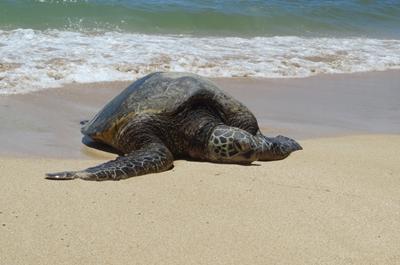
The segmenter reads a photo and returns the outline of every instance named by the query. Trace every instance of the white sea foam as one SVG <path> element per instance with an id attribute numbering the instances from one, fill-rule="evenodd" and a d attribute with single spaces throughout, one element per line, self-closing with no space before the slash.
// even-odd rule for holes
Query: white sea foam
<path id="1" fill-rule="evenodd" d="M 10 31 L 0 31 L 0 94 L 24 93 L 73 82 L 92 82 L 122 80 L 132 80 L 154 71 L 188 71 L 211 77 L 305 77 L 321 73 L 345 73 L 392 69 L 400 69 L 400 40 L 386 40 L 359 38 L 312 38 L 290 37 L 264 37 L 248 38 L 226 37 L 161 36 L 112 32 L 104 33 L 83 33 L 54 30 L 38 31 L 27 29 L 19 29 Z"/>

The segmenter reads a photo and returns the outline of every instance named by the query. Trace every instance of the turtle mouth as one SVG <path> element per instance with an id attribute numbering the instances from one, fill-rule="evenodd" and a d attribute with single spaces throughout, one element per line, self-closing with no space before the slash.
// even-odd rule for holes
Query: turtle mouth
<path id="1" fill-rule="evenodd" d="M 251 150 L 250 150 L 240 155 L 243 157 L 247 160 L 251 159 L 251 157 L 255 155 L 255 152 Z"/>

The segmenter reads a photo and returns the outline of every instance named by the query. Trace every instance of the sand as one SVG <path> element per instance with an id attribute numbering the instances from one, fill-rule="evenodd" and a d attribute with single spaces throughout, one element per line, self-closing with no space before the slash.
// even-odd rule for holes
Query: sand
<path id="1" fill-rule="evenodd" d="M 0 264 L 256 264 L 400 264 L 400 135 L 399 72 L 389 71 L 363 74 L 322 76 L 303 79 L 215 79 L 223 88 L 250 107 L 256 115 L 264 132 L 270 135 L 283 134 L 298 139 L 305 150 L 296 152 L 283 161 L 257 162 L 250 166 L 211 164 L 203 162 L 175 161 L 173 170 L 157 174 L 151 174 L 117 182 L 51 181 L 43 179 L 46 172 L 81 169 L 109 160 L 116 155 L 89 148 L 82 144 L 78 121 L 91 117 L 105 103 L 128 84 L 123 82 L 79 85 L 74 84 L 58 89 L 24 95 L 0 96 Z"/>
<path id="2" fill-rule="evenodd" d="M 258 162 L 251 166 L 227 165 L 181 161 L 176 161 L 174 169 L 167 172 L 142 176 L 119 182 L 49 181 L 43 178 L 44 172 L 65 169 L 77 169 L 99 163 L 103 160 L 0 159 L 0 194 L 0 264 L 227 264 L 400 264 L 400 194 L 398 190 L 400 183 L 400 135 L 369 135 L 319 139 L 301 141 L 305 151 L 295 153 L 285 160 L 277 162 Z"/>

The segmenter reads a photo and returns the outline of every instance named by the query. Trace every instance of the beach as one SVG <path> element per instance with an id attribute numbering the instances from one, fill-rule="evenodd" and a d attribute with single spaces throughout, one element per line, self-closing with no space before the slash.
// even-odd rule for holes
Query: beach
<path id="1" fill-rule="evenodd" d="M 307 140 L 301 141 L 305 151 L 295 153 L 285 160 L 268 163 L 255 162 L 253 166 L 227 165 L 182 161 L 175 161 L 175 169 L 162 173 L 142 176 L 119 182 L 51 181 L 43 179 L 44 172 L 88 167 L 105 160 L 101 159 L 86 160 L 29 158 L 19 159 L 1 158 L 0 247 L 0 264 L 336 264 L 399 264 L 398 246 L 400 242 L 400 208 L 398 191 L 400 170 L 398 161 L 400 144 L 400 135 L 369 135 Z"/>
<path id="2" fill-rule="evenodd" d="M 254 162 L 252 166 L 227 165 L 181 160 L 175 161 L 173 169 L 163 173 L 146 175 L 116 182 L 52 181 L 44 179 L 46 172 L 81 169 L 112 159 L 116 155 L 88 147 L 81 143 L 80 121 L 91 118 L 104 104 L 131 82 L 78 84 L 26 94 L 0 97 L 0 113 L 12 112 L 14 115 L 1 115 L 0 191 L 3 197 L 0 203 L 0 264 L 7 264 L 399 264 L 398 247 L 400 241 L 400 196 L 397 189 L 400 181 L 399 91 L 400 75 L 394 71 L 342 75 L 325 75 L 301 79 L 277 79 L 223 78 L 212 80 L 226 91 L 246 104 L 255 114 L 264 133 L 268 135 L 284 134 L 299 140 L 304 150 L 294 153 L 284 160 L 272 162 Z"/>
<path id="3" fill-rule="evenodd" d="M 400 265 L 400 2 L 391 0 L 373 1 L 346 0 L 315 1 L 142 0 L 7 0 L 0 3 L 0 265 L 52 264 L 122 264 L 267 265 L 271 264 L 310 265 Z M 46 173 L 85 169 L 117 158 L 115 151 L 84 139 L 80 131 L 81 125 L 95 116 L 103 106 L 137 79 L 154 72 L 187 72 L 208 78 L 226 93 L 246 105 L 257 119 L 261 132 L 268 137 L 282 135 L 296 140 L 304 148 L 279 161 L 267 162 L 254 161 L 251 165 L 221 164 L 181 159 L 175 160 L 173 169 L 161 173 L 144 175 L 119 181 L 57 181 L 45 179 Z M 248 159 L 252 152 L 241 153 Z M 239 143 L 241 149 L 248 145 Z"/>

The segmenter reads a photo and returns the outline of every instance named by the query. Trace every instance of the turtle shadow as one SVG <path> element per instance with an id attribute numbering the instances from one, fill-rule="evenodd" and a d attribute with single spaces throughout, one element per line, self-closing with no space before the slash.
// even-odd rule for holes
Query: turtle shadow
<path id="1" fill-rule="evenodd" d="M 204 160 L 199 160 L 193 159 L 189 157 L 179 157 L 174 160 L 180 160 L 192 162 L 203 163 L 208 163 L 217 164 L 222 165 L 220 164 L 232 165 L 236 165 L 248 167 L 257 166 L 261 166 L 261 164 L 255 162 L 259 162 L 260 161 L 255 161 L 252 163 L 223 163 L 210 161 Z"/>
<path id="2" fill-rule="evenodd" d="M 84 136 L 81 142 L 86 146 L 90 148 L 96 149 L 101 151 L 115 154 L 120 156 L 124 154 L 120 152 L 114 148 L 106 144 L 94 141 L 89 137 L 88 136 Z"/>
<path id="3" fill-rule="evenodd" d="M 116 155 L 122 156 L 125 155 L 114 148 L 106 144 L 94 141 L 90 137 L 86 136 L 85 135 L 82 139 L 82 143 L 86 146 L 90 148 L 91 148 L 105 152 L 112 153 Z M 235 163 L 221 163 L 209 161 L 202 160 L 198 160 L 188 157 L 182 157 L 178 156 L 173 160 L 182 160 L 191 162 L 204 163 L 220 164 L 237 165 L 249 167 L 252 166 L 261 166 L 261 164 L 255 162 L 259 162 L 260 161 L 254 161 L 254 162 L 249 164 Z"/>

